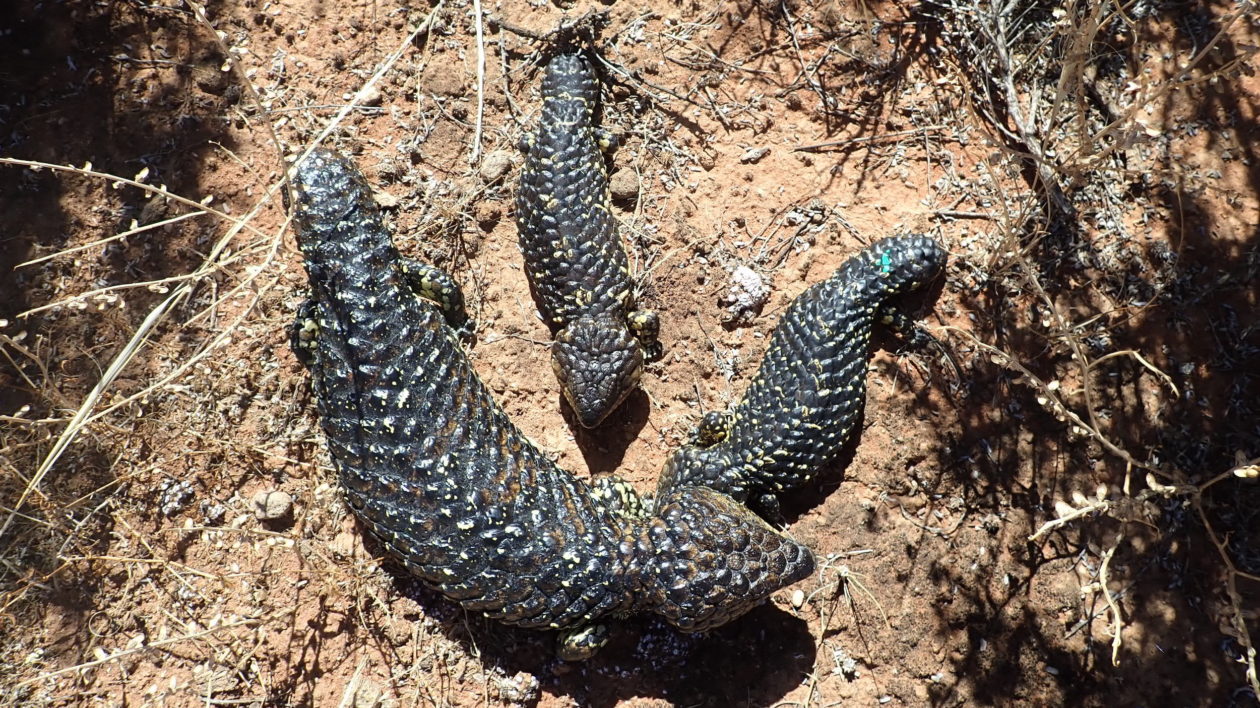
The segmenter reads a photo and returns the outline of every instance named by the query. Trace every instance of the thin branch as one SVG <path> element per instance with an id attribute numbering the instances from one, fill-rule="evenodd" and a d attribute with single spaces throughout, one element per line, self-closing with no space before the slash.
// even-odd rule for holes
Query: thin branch
<path id="1" fill-rule="evenodd" d="M 484 88 L 485 66 L 485 52 L 483 30 L 483 15 L 480 0 L 473 0 L 474 21 L 476 42 L 477 72 L 477 107 L 474 132 L 470 157 L 470 163 L 476 163 L 480 156 L 484 114 Z"/>
<path id="2" fill-rule="evenodd" d="M 944 125 L 932 125 L 919 128 L 908 129 L 895 132 L 864 136 L 795 147 L 792 151 L 801 152 L 820 152 L 828 148 L 838 147 L 875 142 L 880 142 L 891 139 L 925 134 L 929 132 L 945 130 L 950 126 Z"/>

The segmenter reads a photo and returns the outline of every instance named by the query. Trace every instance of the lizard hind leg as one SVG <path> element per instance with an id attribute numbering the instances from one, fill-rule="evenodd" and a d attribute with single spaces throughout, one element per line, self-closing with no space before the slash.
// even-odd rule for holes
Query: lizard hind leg
<path id="1" fill-rule="evenodd" d="M 710 411 L 705 413 L 693 434 L 693 444 L 699 447 L 706 448 L 711 447 L 725 440 L 729 435 L 731 424 L 731 418 L 729 412 L 717 411 Z"/>
<path id="2" fill-rule="evenodd" d="M 319 331 L 319 326 L 316 317 L 316 302 L 312 299 L 308 299 L 299 306 L 294 320 L 290 327 L 290 346 L 297 360 L 305 367 L 309 369 L 315 365 L 318 355 L 315 341 Z"/>
<path id="3" fill-rule="evenodd" d="M 642 309 L 630 312 L 626 319 L 627 325 L 630 330 L 639 341 L 644 350 L 646 358 L 650 360 L 659 359 L 663 354 L 663 348 L 659 340 L 660 324 L 659 314 L 654 310 Z"/>
<path id="4" fill-rule="evenodd" d="M 608 625 L 600 623 L 596 624 L 585 625 L 560 632 L 557 642 L 557 655 L 561 660 L 573 662 L 586 660 L 590 658 L 602 648 L 608 642 L 610 633 Z"/>
<path id="5" fill-rule="evenodd" d="M 399 262 L 399 268 L 405 283 L 416 295 L 432 302 L 438 306 L 448 324 L 460 333 L 471 333 L 474 329 L 474 324 L 467 314 L 463 292 L 456 280 L 445 271 L 434 266 L 412 259 L 402 258 Z"/>

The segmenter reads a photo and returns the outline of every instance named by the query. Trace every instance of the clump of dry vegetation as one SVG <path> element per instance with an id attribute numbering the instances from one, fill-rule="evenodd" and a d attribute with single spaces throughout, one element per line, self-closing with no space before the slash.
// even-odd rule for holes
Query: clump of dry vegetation
<path id="1" fill-rule="evenodd" d="M 923 11 L 941 21 L 942 43 L 968 83 L 971 108 L 1030 189 L 1013 197 L 999 186 L 992 194 L 1001 214 L 995 241 L 982 245 L 975 266 L 989 301 L 975 309 L 992 313 L 977 330 L 952 330 L 1011 377 L 1011 385 L 1031 389 L 1036 405 L 1062 424 L 1063 446 L 1086 444 L 1099 488 L 1083 489 L 1079 477 L 1056 491 L 1053 515 L 1028 540 L 1041 543 L 1075 525 L 1094 524 L 1099 532 L 1062 539 L 1086 551 L 1094 579 L 1082 592 L 1102 596 L 1111 624 L 1111 661 L 1118 664 L 1127 620 L 1116 603 L 1118 581 L 1107 574 L 1114 554 L 1132 532 L 1172 536 L 1191 532 L 1184 511 L 1191 510 L 1211 543 L 1219 588 L 1214 606 L 1254 694 L 1260 694 L 1254 645 L 1239 581 L 1260 581 L 1254 521 L 1260 416 L 1256 375 L 1238 364 L 1260 350 L 1254 328 L 1231 315 L 1254 281 L 1257 255 L 1252 233 L 1232 233 L 1233 223 L 1207 236 L 1209 225 L 1186 223 L 1207 216 L 1213 175 L 1181 161 L 1191 147 L 1177 145 L 1204 132 L 1206 150 L 1233 137 L 1241 97 L 1229 87 L 1250 70 L 1258 47 L 1238 39 L 1255 35 L 1254 4 L 1245 2 L 1221 10 L 1140 2 L 1076 3 L 930 2 Z M 1209 332 L 1221 348 L 1209 353 L 1187 345 L 1195 332 Z M 1212 391 L 1194 391 L 1203 379 L 1189 375 L 1198 367 L 1229 381 L 1211 382 Z M 1192 362 L 1190 350 L 1208 355 L 1209 362 Z M 1190 35 L 1178 43 L 1166 35 L 1180 31 Z M 1174 217 L 1162 230 L 1156 226 L 1162 215 Z"/>

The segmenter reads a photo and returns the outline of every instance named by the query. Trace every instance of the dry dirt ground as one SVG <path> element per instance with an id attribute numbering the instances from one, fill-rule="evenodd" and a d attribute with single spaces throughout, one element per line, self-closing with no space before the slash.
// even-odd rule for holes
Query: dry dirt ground
<path id="1" fill-rule="evenodd" d="M 0 23 L 0 427 L 0 702 L 9 705 L 389 706 L 504 705 L 989 705 L 1255 706 L 1260 497 L 1250 460 L 1259 456 L 1260 82 L 1252 71 L 1260 30 L 1253 3 L 1217 2 L 696 2 L 553 5 L 541 0 L 400 4 L 377 0 L 224 0 L 205 8 L 177 0 L 19 1 Z M 343 506 L 302 371 L 285 340 L 306 280 L 279 196 L 286 161 L 317 140 L 353 154 L 388 205 L 402 251 L 451 269 L 465 285 L 480 332 L 471 356 L 505 409 L 535 442 L 581 477 L 616 472 L 650 492 L 665 456 L 686 438 L 702 412 L 738 399 L 786 302 L 877 236 L 930 232 L 951 251 L 947 278 L 917 304 L 927 327 L 952 350 L 960 370 L 883 337 L 871 361 L 863 431 L 837 467 L 785 502 L 790 532 L 818 553 L 820 572 L 709 636 L 684 636 L 652 620 L 626 619 L 602 654 L 581 665 L 555 660 L 552 635 L 499 627 L 424 590 L 378 553 Z M 605 61 L 604 125 L 616 133 L 617 213 L 648 304 L 662 312 L 665 357 L 648 368 L 642 391 L 595 433 L 579 430 L 563 411 L 548 362 L 547 337 L 522 274 L 513 220 L 518 138 L 537 118 L 541 37 L 594 11 L 608 20 L 594 44 Z M 766 306 L 740 321 L 726 310 L 733 271 L 744 266 L 772 288 Z M 292 495 L 290 517 L 260 522 L 250 500 L 266 490 Z"/>

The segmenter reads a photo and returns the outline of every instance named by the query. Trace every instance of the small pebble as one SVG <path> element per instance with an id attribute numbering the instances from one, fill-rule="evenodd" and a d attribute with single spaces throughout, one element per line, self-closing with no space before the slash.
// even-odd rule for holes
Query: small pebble
<path id="1" fill-rule="evenodd" d="M 770 148 L 764 147 L 759 148 L 749 148 L 740 158 L 740 162 L 746 164 L 754 164 L 761 160 L 764 156 L 770 152 Z"/>
<path id="2" fill-rule="evenodd" d="M 631 201 L 637 198 L 639 191 L 639 181 L 638 176 L 631 168 L 621 168 L 610 177 L 610 188 L 612 199 L 620 201 Z"/>
<path id="3" fill-rule="evenodd" d="M 499 150 L 501 151 L 493 151 L 485 155 L 480 167 L 479 172 L 482 179 L 488 184 L 496 182 L 505 176 L 511 167 L 512 161 L 508 152 Z"/>
<path id="4" fill-rule="evenodd" d="M 383 209 L 391 209 L 397 207 L 400 201 L 399 198 L 387 192 L 375 190 L 372 193 L 373 200 Z"/>
<path id="5" fill-rule="evenodd" d="M 253 510 L 257 519 L 265 521 L 272 521 L 287 518 L 292 514 L 293 502 L 291 495 L 282 491 L 266 490 L 257 493 L 252 499 Z"/>
<path id="6" fill-rule="evenodd" d="M 805 595 L 803 591 L 797 588 L 792 594 L 790 600 L 791 603 L 794 608 L 799 609 L 802 607 L 805 601 Z"/>
<path id="7" fill-rule="evenodd" d="M 479 227 L 485 231 L 489 231 L 493 229 L 501 219 L 503 215 L 503 210 L 501 205 L 495 202 L 482 202 L 475 208 L 475 217 Z"/>
<path id="8" fill-rule="evenodd" d="M 380 91 L 375 85 L 360 93 L 357 97 L 357 103 L 362 106 L 372 107 L 379 106 L 382 101 L 382 95 Z"/>

